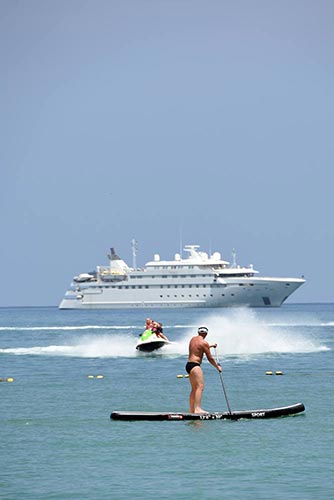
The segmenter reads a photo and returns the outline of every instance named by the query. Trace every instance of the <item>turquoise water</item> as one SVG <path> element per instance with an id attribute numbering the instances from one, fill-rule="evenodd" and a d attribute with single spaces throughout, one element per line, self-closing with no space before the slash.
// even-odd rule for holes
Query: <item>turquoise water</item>
<path id="1" fill-rule="evenodd" d="M 140 499 L 220 499 L 235 496 L 244 499 L 326 499 L 333 497 L 334 449 L 334 388 L 334 304 L 305 304 L 265 310 L 93 311 L 60 311 L 55 308 L 0 308 L 0 378 L 13 377 L 13 382 L 1 381 L 0 498 L 8 500 L 86 499 L 93 500 L 133 498 Z M 189 380 L 176 376 L 184 373 L 188 342 L 200 324 L 208 325 L 210 332 L 207 340 L 217 343 L 231 410 L 268 408 L 303 402 L 307 408 L 305 414 L 270 420 L 243 421 L 159 422 L 112 422 L 109 417 L 112 410 L 188 411 Z M 139 354 L 134 347 L 148 314 L 163 322 L 165 332 L 173 343 L 158 354 Z M 226 411 L 226 404 L 218 372 L 204 361 L 205 387 L 202 407 L 214 411 Z M 283 375 L 265 375 L 269 371 L 282 371 Z"/>

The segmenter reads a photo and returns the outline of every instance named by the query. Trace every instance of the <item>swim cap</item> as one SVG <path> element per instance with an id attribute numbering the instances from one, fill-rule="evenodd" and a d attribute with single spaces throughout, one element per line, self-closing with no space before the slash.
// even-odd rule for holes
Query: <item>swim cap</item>
<path id="1" fill-rule="evenodd" d="M 198 334 L 207 334 L 208 332 L 208 328 L 204 326 L 202 326 L 198 328 Z"/>

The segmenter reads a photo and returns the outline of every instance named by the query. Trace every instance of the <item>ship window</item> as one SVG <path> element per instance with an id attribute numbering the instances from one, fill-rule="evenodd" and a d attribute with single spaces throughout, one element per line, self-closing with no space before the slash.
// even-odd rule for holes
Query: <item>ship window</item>
<path id="1" fill-rule="evenodd" d="M 268 306 L 272 305 L 271 304 L 270 298 L 268 297 L 262 297 L 263 299 L 264 304 Z"/>
<path id="2" fill-rule="evenodd" d="M 164 297 L 162 296 L 164 295 L 160 295 L 160 298 Z"/>

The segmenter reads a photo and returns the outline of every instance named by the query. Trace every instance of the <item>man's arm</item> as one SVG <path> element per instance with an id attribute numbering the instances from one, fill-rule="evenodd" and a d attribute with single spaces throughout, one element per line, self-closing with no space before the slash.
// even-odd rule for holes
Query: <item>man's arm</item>
<path id="1" fill-rule="evenodd" d="M 212 355 L 210 351 L 210 347 L 217 347 L 215 346 L 218 344 L 214 344 L 211 346 L 206 342 L 205 343 L 204 351 L 209 362 L 220 372 L 222 372 L 222 368 L 215 360 Z"/>

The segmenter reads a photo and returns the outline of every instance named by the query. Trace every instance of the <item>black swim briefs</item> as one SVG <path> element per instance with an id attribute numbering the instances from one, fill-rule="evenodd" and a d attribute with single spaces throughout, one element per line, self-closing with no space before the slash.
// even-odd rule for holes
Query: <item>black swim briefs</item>
<path id="1" fill-rule="evenodd" d="M 200 363 L 196 362 L 190 362 L 188 361 L 185 367 L 186 370 L 189 375 L 191 371 L 194 367 L 199 366 L 200 366 Z"/>

